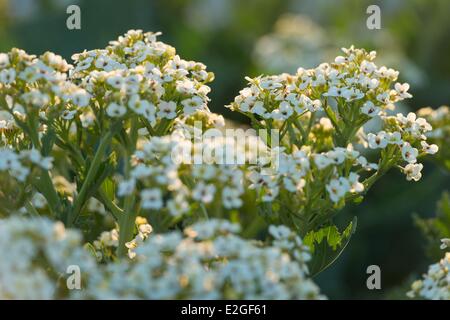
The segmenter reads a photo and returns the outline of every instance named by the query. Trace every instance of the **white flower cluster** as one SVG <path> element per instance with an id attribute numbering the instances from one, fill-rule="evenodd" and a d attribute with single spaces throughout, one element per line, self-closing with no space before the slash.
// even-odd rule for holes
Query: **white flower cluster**
<path id="1" fill-rule="evenodd" d="M 336 57 L 334 63 L 323 63 L 316 68 L 307 70 L 300 68 L 294 76 L 286 73 L 275 76 L 262 76 L 252 79 L 248 78 L 249 83 L 228 107 L 244 114 L 250 118 L 255 126 L 266 129 L 278 129 L 281 137 L 281 148 L 274 151 L 279 153 L 280 165 L 270 174 L 258 167 L 251 174 L 251 187 L 263 191 L 261 197 L 262 201 L 272 201 L 279 196 L 281 188 L 299 194 L 299 199 L 304 199 L 304 204 L 320 197 L 314 189 L 319 189 L 322 184 L 322 195 L 325 189 L 332 203 L 339 203 L 350 193 L 354 194 L 365 191 L 365 185 L 359 181 L 361 172 L 375 170 L 372 181 L 367 180 L 367 187 L 372 183 L 373 179 L 391 168 L 404 162 L 405 166 L 400 168 L 405 173 L 407 180 L 420 180 L 423 165 L 416 162 L 419 156 L 436 153 L 438 149 L 437 145 L 427 143 L 425 134 L 431 130 L 431 125 L 424 119 L 410 112 L 406 117 L 398 113 L 396 117 L 387 116 L 386 109 L 394 109 L 394 103 L 411 97 L 408 84 L 395 83 L 399 73 L 385 66 L 379 67 L 374 63 L 376 53 L 352 47 L 348 49 L 343 48 L 344 55 Z M 354 148 L 355 142 L 365 148 L 381 149 L 380 160 L 376 163 L 371 163 Z M 383 124 L 383 131 L 365 134 L 362 126 L 374 117 L 381 119 Z"/>
<path id="2" fill-rule="evenodd" d="M 426 135 L 429 141 L 438 145 L 440 148 L 439 154 L 437 155 L 436 159 L 440 164 L 445 166 L 449 171 L 450 167 L 450 163 L 448 161 L 450 158 L 450 148 L 446 147 L 450 144 L 450 108 L 447 106 L 442 106 L 436 109 L 428 107 L 418 110 L 418 115 L 426 119 L 432 126 L 433 130 L 426 133 Z"/>
<path id="3" fill-rule="evenodd" d="M 327 152 L 317 153 L 313 153 L 309 147 L 305 147 L 292 153 L 285 153 L 282 148 L 277 149 L 279 162 L 276 168 L 272 167 L 270 171 L 263 167 L 252 167 L 249 176 L 251 183 L 250 188 L 256 189 L 260 191 L 262 201 L 272 201 L 280 194 L 280 188 L 296 194 L 298 200 L 306 200 L 305 187 L 307 186 L 324 184 L 329 197 L 332 202 L 339 202 L 347 193 L 359 193 L 364 191 L 364 186 L 359 180 L 359 175 L 357 171 L 364 170 L 369 171 L 378 168 L 377 164 L 371 163 L 350 145 L 346 148 L 337 147 Z M 354 167 L 360 167 L 352 173 L 348 169 Z"/>
<path id="4" fill-rule="evenodd" d="M 140 225 L 140 232 L 147 238 L 135 249 L 136 255 L 133 260 L 124 260 L 114 263 L 98 264 L 81 245 L 81 236 L 79 232 L 65 229 L 61 223 L 42 218 L 30 219 L 14 217 L 0 220 L 0 253 L 4 258 L 0 263 L 0 299 L 31 299 L 78 298 L 125 299 L 129 298 L 158 299 L 190 298 L 197 299 L 324 299 L 315 284 L 309 279 L 306 264 L 310 256 L 308 250 L 288 228 L 281 226 L 270 228 L 275 239 L 273 247 L 242 239 L 237 234 L 240 230 L 239 226 L 224 220 L 211 220 L 195 224 L 185 229 L 184 235 L 178 231 L 162 234 L 151 235 L 151 226 L 144 223 Z M 80 267 L 82 282 L 82 290 L 68 290 L 66 284 L 66 271 L 71 264 Z M 98 240 L 112 246 L 116 244 L 115 238 L 105 234 Z"/>
<path id="5" fill-rule="evenodd" d="M 117 249 L 119 245 L 119 228 L 115 228 L 110 231 L 103 231 L 98 238 L 98 239 L 92 242 L 92 247 L 88 246 L 93 250 L 98 262 L 107 262 L 115 260 L 117 255 Z M 124 245 L 128 248 L 128 256 L 131 260 L 136 256 L 135 249 L 142 244 L 144 240 L 146 240 L 153 230 L 152 226 L 148 223 L 146 219 L 141 217 L 137 217 L 135 223 L 137 227 L 137 233 L 135 237 Z"/>
<path id="6" fill-rule="evenodd" d="M 292 259 L 286 251 L 285 242 L 282 249 L 276 245 L 267 247 L 243 239 L 235 234 L 240 228 L 227 221 L 211 220 L 206 222 L 198 223 L 185 230 L 185 236 L 178 232 L 150 236 L 142 245 L 136 249 L 137 257 L 131 262 L 107 265 L 104 274 L 93 275 L 86 290 L 89 298 L 116 299 L 120 298 L 161 299 L 185 298 L 196 299 L 314 299 L 323 298 L 315 284 L 307 277 L 307 270 L 304 264 Z M 277 240 L 280 245 L 283 240 L 282 234 Z M 298 246 L 298 255 L 303 255 L 302 249 Z"/>
<path id="7" fill-rule="evenodd" d="M 429 266 L 427 274 L 424 274 L 423 279 L 415 281 L 411 286 L 411 290 L 406 294 L 411 298 L 417 297 L 430 300 L 450 300 L 450 252 L 446 252 L 444 257 L 438 262 Z"/>
<path id="8" fill-rule="evenodd" d="M 161 119 L 171 120 L 179 116 L 192 114 L 196 110 L 207 109 L 208 95 L 210 88 L 205 84 L 213 80 L 213 74 L 206 72 L 206 66 L 198 62 L 184 60 L 177 56 L 174 48 L 157 40 L 158 33 L 144 33 L 140 30 L 130 30 L 116 41 L 111 41 L 109 46 L 101 50 L 86 51 L 73 56 L 75 67 L 71 73 L 71 78 L 75 81 L 79 81 L 81 86 L 97 99 L 108 116 L 114 118 L 124 116 L 129 110 L 147 121 L 152 127 Z M 81 117 L 91 119 L 95 117 L 92 112 L 96 109 L 83 112 Z"/>
<path id="9" fill-rule="evenodd" d="M 119 232 L 117 228 L 115 228 L 109 231 L 103 231 L 100 235 L 96 240 L 92 242 L 92 247 L 88 246 L 93 252 L 98 262 L 105 262 L 110 261 L 115 259 L 116 253 L 117 248 L 119 244 Z"/>
<path id="10" fill-rule="evenodd" d="M 121 181 L 118 190 L 118 196 L 126 196 L 138 190 L 141 201 L 141 208 L 155 210 L 167 209 L 172 216 L 178 216 L 188 211 L 195 202 L 202 205 L 217 204 L 227 209 L 240 208 L 243 202 L 241 198 L 244 192 L 245 165 L 258 162 L 265 157 L 258 158 L 258 155 L 267 155 L 267 146 L 256 136 L 247 136 L 244 142 L 233 136 L 220 136 L 206 137 L 202 136 L 197 142 L 194 132 L 196 128 L 186 124 L 179 123 L 170 136 L 152 137 L 149 141 L 143 142 L 135 154 L 132 162 L 131 178 Z M 231 162 L 227 162 L 227 155 L 231 155 Z"/>
<path id="11" fill-rule="evenodd" d="M 358 113 L 371 117 L 379 115 L 387 108 L 392 108 L 393 103 L 412 97 L 408 92 L 409 84 L 396 83 L 392 90 L 391 83 L 396 80 L 399 72 L 382 66 L 378 68 L 373 61 L 377 57 L 374 51 L 368 53 L 364 50 L 352 48 L 343 49 L 345 56 L 337 56 L 333 64 L 324 63 L 313 69 L 298 68 L 296 75 L 283 74 L 276 76 L 267 76 L 248 79 L 250 86 L 240 91 L 240 94 L 229 107 L 245 114 L 259 117 L 265 120 L 280 120 L 284 121 L 298 117 L 307 112 L 316 112 L 321 110 L 328 97 L 336 99 L 335 101 L 358 105 Z"/>
<path id="12" fill-rule="evenodd" d="M 36 166 L 41 168 L 44 170 L 50 170 L 52 166 L 53 157 L 46 157 L 42 156 L 40 152 L 35 149 L 24 150 L 17 152 L 5 147 L 6 148 L 0 148 L 0 172 L 8 172 L 10 176 L 15 178 L 19 181 L 24 182 L 30 173 L 31 171 L 30 166 Z"/>
<path id="13" fill-rule="evenodd" d="M 136 254 L 134 250 L 144 242 L 149 236 L 152 233 L 153 229 L 151 225 L 147 223 L 142 223 L 138 225 L 138 232 L 134 239 L 126 243 L 126 247 L 128 248 L 128 255 L 130 259 L 131 259 L 135 258 Z"/>
<path id="14" fill-rule="evenodd" d="M 424 165 L 417 162 L 417 158 L 426 154 L 433 154 L 437 153 L 439 149 L 437 145 L 433 144 L 428 144 L 426 134 L 432 130 L 432 127 L 425 118 L 417 117 L 415 113 L 409 113 L 406 117 L 400 113 L 395 116 L 388 116 L 384 118 L 386 129 L 381 131 L 376 134 L 370 133 L 367 135 L 368 145 L 370 149 L 385 149 L 389 146 L 392 146 L 391 151 L 394 154 L 398 153 L 401 154 L 401 159 L 407 163 L 403 170 L 408 181 L 412 180 L 417 181 L 422 177 L 421 171 Z"/>
<path id="15" fill-rule="evenodd" d="M 445 138 L 449 136 L 450 130 L 450 107 L 446 106 L 442 106 L 436 109 L 428 107 L 418 110 L 418 115 L 426 119 L 433 127 L 433 131 L 427 134 L 428 137 L 434 139 Z"/>
<path id="16" fill-rule="evenodd" d="M 73 68 L 63 58 L 50 52 L 46 52 L 38 58 L 33 55 L 29 55 L 22 50 L 14 48 L 9 53 L 0 53 L 0 90 L 7 105 L 0 105 L 0 107 L 16 117 L 22 119 L 32 112 L 38 112 L 42 119 L 64 115 L 66 108 L 81 107 L 87 106 L 90 100 L 90 96 L 86 91 L 67 80 L 67 71 Z"/>
<path id="17" fill-rule="evenodd" d="M 0 221 L 0 270 L 0 299 L 48 299 L 61 298 L 67 296 L 67 290 L 65 277 L 67 268 L 71 265 L 78 265 L 82 271 L 91 270 L 96 268 L 95 262 L 81 246 L 81 235 L 76 231 L 66 230 L 61 222 L 56 223 L 44 218 L 27 218 L 12 217 Z"/>

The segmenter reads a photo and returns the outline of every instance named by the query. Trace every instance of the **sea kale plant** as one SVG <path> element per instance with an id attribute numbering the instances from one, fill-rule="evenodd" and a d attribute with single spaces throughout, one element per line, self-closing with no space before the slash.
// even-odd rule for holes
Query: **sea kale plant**
<path id="1" fill-rule="evenodd" d="M 433 128 L 423 117 L 392 112 L 397 102 L 411 97 L 408 83 L 397 83 L 398 71 L 375 64 L 376 53 L 354 48 L 343 49 L 343 55 L 314 69 L 298 69 L 297 73 L 247 78 L 249 83 L 227 107 L 248 117 L 252 130 L 231 129 L 223 117 L 209 110 L 208 85 L 215 76 L 201 63 L 182 59 L 172 47 L 158 40 L 159 34 L 132 30 L 103 48 L 73 55 L 73 67 L 59 56 L 49 52 L 37 57 L 16 49 L 0 54 L 0 213 L 0 249 L 9 252 L 14 249 L 3 243 L 10 242 L 27 248 L 28 256 L 14 256 L 26 270 L 37 268 L 43 297 L 150 298 L 323 298 L 309 277 L 329 266 L 345 247 L 356 227 L 356 218 L 342 231 L 335 225 L 334 218 L 345 205 L 360 202 L 373 184 L 391 169 L 399 169 L 410 181 L 419 181 L 423 167 L 419 158 L 437 152 L 437 145 L 428 144 L 426 134 Z M 77 295 L 60 286 L 61 263 L 73 264 L 73 257 L 79 258 L 86 289 Z M 0 282 L 0 297 L 28 297 L 19 284 L 10 279 L 7 286 Z M 12 268 L 1 260 L 0 279 Z M 276 240 L 269 242 L 268 233 Z M 37 265 L 31 262 L 38 255 Z"/>
<path id="2" fill-rule="evenodd" d="M 253 126 L 263 130 L 279 130 L 279 143 L 274 147 L 268 139 L 268 146 L 276 149 L 279 155 L 278 167 L 260 174 L 261 167 L 251 169 L 252 186 L 258 190 L 265 215 L 298 231 L 313 249 L 325 236 L 333 252 L 318 254 L 318 259 L 327 264 L 338 252 L 337 247 L 343 247 L 351 234 L 352 222 L 342 235 L 333 224 L 333 217 L 348 203 L 362 201 L 364 195 L 373 184 L 392 168 L 398 169 L 405 174 L 407 180 L 417 181 L 421 178 L 422 164 L 417 161 L 426 154 L 435 154 L 438 150 L 437 145 L 428 145 L 426 135 L 433 127 L 423 118 L 417 117 L 415 113 L 390 115 L 395 108 L 395 103 L 411 97 L 408 83 L 396 83 L 399 72 L 382 66 L 378 68 L 375 63 L 376 53 L 350 47 L 343 50 L 344 55 L 336 57 L 334 63 L 323 63 L 316 68 L 307 70 L 300 67 L 295 75 L 262 76 L 252 79 L 248 78 L 249 86 L 242 91 L 228 107 L 249 117 Z M 364 125 L 374 119 L 378 119 L 380 124 L 376 132 L 365 132 Z M 325 265 L 314 265 L 313 271 L 322 269 Z"/>

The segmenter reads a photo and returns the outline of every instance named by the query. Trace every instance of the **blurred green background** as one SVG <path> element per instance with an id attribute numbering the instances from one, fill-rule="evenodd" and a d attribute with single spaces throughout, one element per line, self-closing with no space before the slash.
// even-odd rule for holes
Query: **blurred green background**
<path id="1" fill-rule="evenodd" d="M 339 54 L 339 48 L 353 45 L 379 51 L 379 61 L 400 71 L 400 80 L 411 83 L 413 99 L 399 108 L 404 112 L 426 106 L 436 107 L 450 103 L 450 0 L 391 0 L 379 1 L 343 0 L 339 1 L 313 0 L 166 0 L 162 1 L 150 0 L 0 0 L 0 51 L 7 51 L 13 46 L 22 48 L 31 53 L 39 54 L 49 50 L 62 55 L 69 60 L 72 54 L 87 49 L 102 48 L 129 29 L 142 29 L 146 31 L 163 31 L 161 40 L 174 46 L 182 58 L 204 62 L 217 76 L 212 86 L 210 109 L 236 121 L 244 121 L 224 108 L 245 84 L 244 76 L 256 76 L 262 73 L 294 72 L 298 66 L 312 67 Z M 424 179 L 417 183 L 406 182 L 404 176 L 394 172 L 376 184 L 363 204 L 346 208 L 341 217 L 343 225 L 354 215 L 358 215 L 358 229 L 346 251 L 334 265 L 317 277 L 317 281 L 329 298 L 403 298 L 411 278 L 425 271 L 430 262 L 424 251 L 424 240 L 412 219 L 413 212 L 423 217 L 433 217 L 436 203 L 443 191 L 450 186 L 450 175 L 432 164 L 426 164 Z M 373 264 L 379 265 L 382 272 L 382 290 L 369 291 L 366 287 L 366 267 Z M 66 25 L 66 7 L 75 3 L 81 7 L 81 30 L 67 30 Z M 381 9 L 381 30 L 370 30 L 366 27 L 367 7 L 376 3 Z"/>

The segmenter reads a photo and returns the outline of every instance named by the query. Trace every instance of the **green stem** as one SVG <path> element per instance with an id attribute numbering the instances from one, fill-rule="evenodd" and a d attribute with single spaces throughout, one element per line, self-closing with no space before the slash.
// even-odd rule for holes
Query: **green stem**
<path id="1" fill-rule="evenodd" d="M 104 190 L 100 188 L 96 194 L 98 198 L 98 199 L 111 213 L 117 222 L 118 221 L 119 221 L 123 215 L 124 214 L 123 210 L 119 207 L 105 194 Z"/>
<path id="2" fill-rule="evenodd" d="M 69 227 L 74 224 L 81 210 L 87 199 L 86 199 L 89 189 L 92 184 L 103 159 L 105 151 L 110 144 L 112 138 L 115 133 L 114 128 L 111 128 L 106 136 L 102 139 L 94 157 L 80 191 L 78 195 L 75 200 L 72 210 L 70 210 L 69 215 L 67 221 Z"/>
<path id="3" fill-rule="evenodd" d="M 125 198 L 124 213 L 119 220 L 119 238 L 118 257 L 123 257 L 127 254 L 127 249 L 125 245 L 128 241 L 130 241 L 134 233 L 135 221 L 137 214 L 137 212 L 133 210 L 133 206 L 136 196 L 132 195 Z"/>
<path id="4" fill-rule="evenodd" d="M 119 239 L 118 256 L 123 257 L 126 255 L 127 251 L 125 244 L 132 239 L 134 231 L 135 223 L 136 216 L 138 215 L 138 210 L 135 210 L 135 202 L 136 198 L 134 194 L 130 194 L 125 198 L 123 214 L 121 216 L 119 220 Z M 129 159 L 136 149 L 136 145 L 138 137 L 137 133 L 138 129 L 138 120 L 136 116 L 131 119 L 130 130 L 130 136 L 129 138 L 130 142 L 125 151 L 125 175 L 129 178 L 131 169 Z"/>
<path id="5" fill-rule="evenodd" d="M 41 216 L 40 215 L 31 203 L 30 201 L 26 201 L 25 203 L 25 207 L 27 210 L 27 212 L 32 214 L 33 216 L 37 217 Z"/>
<path id="6" fill-rule="evenodd" d="M 328 118 L 329 118 L 333 125 L 335 130 L 338 135 L 341 135 L 341 132 L 337 122 L 337 119 L 335 114 L 331 108 L 331 107 L 327 106 L 329 105 L 327 104 L 324 105 L 324 110 Z"/>
<path id="7" fill-rule="evenodd" d="M 298 119 L 294 119 L 293 123 L 296 128 L 300 131 L 302 138 L 302 144 L 305 145 L 307 141 L 308 137 L 306 132 L 302 126 Z"/>

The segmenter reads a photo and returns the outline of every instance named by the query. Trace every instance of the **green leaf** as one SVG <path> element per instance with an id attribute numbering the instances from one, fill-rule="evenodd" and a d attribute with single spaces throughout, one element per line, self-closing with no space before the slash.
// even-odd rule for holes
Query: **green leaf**
<path id="1" fill-rule="evenodd" d="M 115 197 L 115 185 L 112 179 L 113 178 L 107 177 L 103 182 L 101 187 L 105 193 L 109 198 L 110 199 L 114 199 Z"/>
<path id="2" fill-rule="evenodd" d="M 309 268 L 311 276 L 314 276 L 329 267 L 340 255 L 348 244 L 353 233 L 355 232 L 357 224 L 356 216 L 342 232 L 334 225 L 330 225 L 322 228 L 316 231 L 311 231 L 303 238 L 305 245 L 309 246 L 312 255 L 312 259 L 309 263 Z"/>

